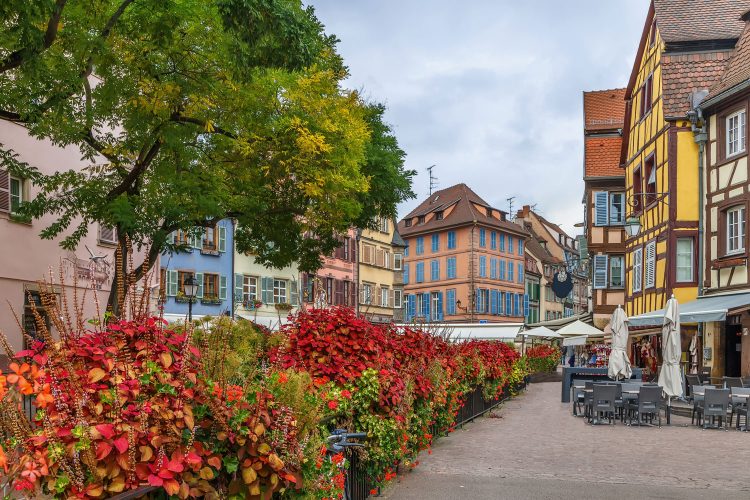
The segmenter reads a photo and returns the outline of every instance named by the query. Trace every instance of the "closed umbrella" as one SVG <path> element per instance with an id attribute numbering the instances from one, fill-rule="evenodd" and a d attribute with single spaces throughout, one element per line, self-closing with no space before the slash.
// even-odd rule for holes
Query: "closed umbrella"
<path id="1" fill-rule="evenodd" d="M 663 363 L 658 380 L 659 385 L 662 386 L 665 394 L 670 397 L 683 397 L 683 391 L 682 377 L 680 372 L 681 352 L 679 309 L 678 303 L 673 294 L 666 306 L 664 319 L 662 329 L 662 343 Z"/>
<path id="2" fill-rule="evenodd" d="M 618 305 L 617 309 L 613 313 L 610 320 L 610 326 L 612 333 L 611 341 L 612 342 L 608 365 L 608 377 L 615 380 L 626 379 L 630 379 L 632 374 L 632 370 L 630 361 L 626 352 L 628 337 L 627 316 L 622 308 Z"/>

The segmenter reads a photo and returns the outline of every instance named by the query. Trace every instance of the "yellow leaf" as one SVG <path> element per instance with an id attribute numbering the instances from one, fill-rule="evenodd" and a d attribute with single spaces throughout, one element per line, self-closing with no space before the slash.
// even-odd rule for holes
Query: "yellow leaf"
<path id="1" fill-rule="evenodd" d="M 140 462 L 149 462 L 153 455 L 153 451 L 151 447 L 144 445 L 143 445 L 139 447 L 141 454 Z"/>
<path id="2" fill-rule="evenodd" d="M 124 475 L 120 474 L 113 479 L 111 483 L 107 487 L 107 491 L 118 493 L 123 491 L 125 487 L 125 482 Z"/>
<path id="3" fill-rule="evenodd" d="M 245 484 L 249 484 L 253 483 L 256 479 L 257 478 L 257 474 L 255 470 L 251 468 L 243 468 L 242 471 L 242 477 Z"/>
<path id="4" fill-rule="evenodd" d="M 164 352 L 160 354 L 160 358 L 161 362 L 164 367 L 164 368 L 168 368 L 171 366 L 172 362 L 172 357 L 171 353 L 167 352 Z"/>
<path id="5" fill-rule="evenodd" d="M 267 455 L 271 451 L 271 447 L 266 443 L 261 443 L 258 447 L 257 452 L 263 455 Z"/>
<path id="6" fill-rule="evenodd" d="M 200 475 L 201 480 L 202 479 L 210 480 L 214 478 L 214 474 L 213 470 L 209 467 L 203 467 L 200 471 L 199 475 Z"/>
<path id="7" fill-rule="evenodd" d="M 265 427 L 262 423 L 258 423 L 255 427 L 254 429 L 254 433 L 259 436 L 263 435 L 265 431 Z"/>
<path id="8" fill-rule="evenodd" d="M 271 453 L 268 458 L 268 462 L 269 464 L 273 469 L 278 471 L 284 467 L 284 463 L 275 453 Z"/>
<path id="9" fill-rule="evenodd" d="M 92 369 L 88 372 L 88 382 L 93 383 L 98 382 L 106 376 L 106 372 L 102 369 L 97 367 Z"/>

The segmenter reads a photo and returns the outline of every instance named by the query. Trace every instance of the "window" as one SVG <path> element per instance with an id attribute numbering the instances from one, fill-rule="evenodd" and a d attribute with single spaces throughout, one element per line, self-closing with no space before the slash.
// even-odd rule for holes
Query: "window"
<path id="1" fill-rule="evenodd" d="M 205 228 L 203 233 L 202 240 L 202 248 L 205 250 L 217 250 L 217 226 L 210 228 Z"/>
<path id="2" fill-rule="evenodd" d="M 495 258 L 491 258 L 490 261 L 490 278 L 493 279 L 497 279 L 497 259 Z"/>
<path id="3" fill-rule="evenodd" d="M 500 234 L 499 237 L 499 249 L 501 252 L 505 252 L 505 236 L 504 234 Z"/>
<path id="4" fill-rule="evenodd" d="M 406 218 L 404 222 L 405 227 L 411 227 L 412 225 L 412 219 L 410 218 Z"/>
<path id="5" fill-rule="evenodd" d="M 693 272 L 694 259 L 693 254 L 693 238 L 678 238 L 676 248 L 676 282 L 690 282 L 694 281 Z"/>
<path id="6" fill-rule="evenodd" d="M 507 279 L 506 278 L 506 264 L 505 260 L 500 259 L 502 260 L 499 260 L 499 268 L 498 279 L 503 280 Z"/>
<path id="7" fill-rule="evenodd" d="M 646 176 L 646 205 L 653 203 L 656 199 L 656 171 L 655 156 L 651 155 L 644 163 L 644 169 Z"/>
<path id="8" fill-rule="evenodd" d="M 447 301 L 446 308 L 446 313 L 449 315 L 456 315 L 456 289 L 448 289 L 446 292 L 446 297 Z"/>
<path id="9" fill-rule="evenodd" d="M 433 317 L 431 318 L 434 320 L 439 321 L 443 319 L 442 308 L 442 292 L 432 292 L 430 296 L 431 298 L 431 305 Z"/>
<path id="10" fill-rule="evenodd" d="M 745 249 L 745 206 L 737 206 L 731 208 L 726 211 L 726 255 L 739 253 L 743 253 Z"/>
<path id="11" fill-rule="evenodd" d="M 420 215 L 418 218 L 418 224 L 424 224 L 425 222 L 425 215 Z"/>
<path id="12" fill-rule="evenodd" d="M 644 273 L 645 277 L 645 288 L 651 288 L 655 286 L 655 277 L 656 255 L 656 243 L 652 241 L 645 246 L 645 269 Z"/>
<path id="13" fill-rule="evenodd" d="M 383 251 L 383 255 L 382 266 L 383 267 L 387 269 L 390 269 L 390 252 L 386 251 Z"/>
<path id="14" fill-rule="evenodd" d="M 455 279 L 456 277 L 456 257 L 449 257 L 451 258 L 447 258 L 446 273 L 446 279 Z"/>
<path id="15" fill-rule="evenodd" d="M 486 256 L 480 256 L 479 259 L 479 277 L 485 278 L 487 277 L 486 260 Z"/>
<path id="16" fill-rule="evenodd" d="M 514 252 L 514 244 L 513 237 L 509 235 L 508 238 L 508 253 L 513 254 Z"/>
<path id="17" fill-rule="evenodd" d="M 624 207 L 624 193 L 609 193 L 609 225 L 618 225 L 624 223 L 624 216 L 625 212 Z"/>
<path id="18" fill-rule="evenodd" d="M 519 239 L 518 242 L 518 254 L 519 256 L 523 256 L 524 254 L 524 241 Z"/>
<path id="19" fill-rule="evenodd" d="M 729 157 L 744 152 L 746 148 L 745 143 L 746 134 L 745 131 L 746 126 L 745 123 L 746 113 L 744 109 L 731 114 L 726 119 L 726 156 Z"/>
<path id="20" fill-rule="evenodd" d="M 217 274 L 204 273 L 203 278 L 203 291 L 202 296 L 207 299 L 218 299 L 219 295 L 219 275 Z"/>
<path id="21" fill-rule="evenodd" d="M 444 212 L 443 211 L 439 211 L 435 213 L 435 219 L 439 221 L 439 220 L 443 220 L 444 216 Z"/>
<path id="22" fill-rule="evenodd" d="M 424 262 L 420 262 L 416 264 L 416 283 L 420 283 L 424 282 Z"/>
<path id="23" fill-rule="evenodd" d="M 10 213 L 17 213 L 23 201 L 23 180 L 15 177 L 10 177 Z"/>
<path id="24" fill-rule="evenodd" d="M 287 303 L 287 284 L 286 280 L 273 279 L 273 300 L 275 304 L 282 303 Z"/>
<path id="25" fill-rule="evenodd" d="M 479 246 L 482 247 L 486 247 L 486 230 L 482 228 L 480 228 L 479 233 Z"/>
<path id="26" fill-rule="evenodd" d="M 522 263 L 518 263 L 517 266 L 517 282 L 519 283 L 523 283 L 524 277 L 524 268 Z"/>
<path id="27" fill-rule="evenodd" d="M 433 234 L 431 237 L 431 249 L 433 253 L 438 252 L 439 250 L 439 234 Z"/>
<path id="28" fill-rule="evenodd" d="M 409 256 L 409 242 L 405 240 L 404 256 L 407 257 Z"/>
<path id="29" fill-rule="evenodd" d="M 430 264 L 431 266 L 431 281 L 436 281 L 440 280 L 440 274 L 439 261 L 437 260 L 432 260 Z"/>
<path id="30" fill-rule="evenodd" d="M 114 227 L 109 227 L 99 223 L 99 242 L 109 244 L 117 244 L 116 231 Z"/>
<path id="31" fill-rule="evenodd" d="M 490 234 L 490 247 L 493 251 L 497 249 L 497 233 L 493 230 Z"/>
<path id="32" fill-rule="evenodd" d="M 400 289 L 394 289 L 393 294 L 394 301 L 393 307 L 397 309 L 399 309 L 403 307 L 403 291 Z"/>
<path id="33" fill-rule="evenodd" d="M 387 287 L 381 287 L 381 290 L 380 305 L 384 307 L 389 307 L 389 301 L 390 289 Z"/>
<path id="34" fill-rule="evenodd" d="M 378 228 L 380 232 L 387 233 L 389 232 L 389 223 L 388 219 L 384 218 L 380 218 L 378 224 Z"/>
<path id="35" fill-rule="evenodd" d="M 641 167 L 639 166 L 634 169 L 632 182 L 634 197 L 634 212 L 638 213 L 643 210 L 642 201 L 642 182 Z"/>
<path id="36" fill-rule="evenodd" d="M 371 304 L 372 302 L 372 290 L 373 286 L 370 284 L 364 283 L 362 289 L 362 293 L 361 302 L 364 304 Z"/>
<path id="37" fill-rule="evenodd" d="M 419 237 L 417 238 L 416 239 L 416 255 L 422 255 L 424 252 L 424 239 L 423 237 Z"/>
<path id="38" fill-rule="evenodd" d="M 184 284 L 188 277 L 194 276 L 194 272 L 184 271 L 178 271 L 178 292 L 179 292 L 183 294 L 185 293 Z"/>
<path id="39" fill-rule="evenodd" d="M 633 260 L 632 283 L 632 288 L 633 292 L 637 292 L 641 291 L 642 285 L 642 248 L 637 248 L 633 253 Z"/>
<path id="40" fill-rule="evenodd" d="M 242 298 L 243 302 L 249 302 L 257 300 L 257 277 L 251 276 L 243 276 L 243 289 Z"/>
<path id="41" fill-rule="evenodd" d="M 394 253 L 394 270 L 399 271 L 403 269 L 403 254 L 399 253 Z"/>
<path id="42" fill-rule="evenodd" d="M 624 284 L 624 256 L 620 255 L 611 255 L 609 258 L 609 282 L 610 288 L 623 288 Z"/>
<path id="43" fill-rule="evenodd" d="M 334 278 L 328 277 L 325 284 L 326 290 L 326 295 L 327 303 L 329 304 L 333 304 L 334 302 Z"/>
<path id="44" fill-rule="evenodd" d="M 640 109 L 639 118 L 642 119 L 650 112 L 652 106 L 653 94 L 653 75 L 649 75 L 641 88 L 640 93 Z"/>
<path id="45" fill-rule="evenodd" d="M 447 248 L 450 249 L 455 249 L 456 247 L 456 235 L 455 231 L 449 231 L 447 234 Z"/>
<path id="46" fill-rule="evenodd" d="M 508 261 L 508 281 L 513 282 L 514 280 L 514 268 L 513 261 Z"/>

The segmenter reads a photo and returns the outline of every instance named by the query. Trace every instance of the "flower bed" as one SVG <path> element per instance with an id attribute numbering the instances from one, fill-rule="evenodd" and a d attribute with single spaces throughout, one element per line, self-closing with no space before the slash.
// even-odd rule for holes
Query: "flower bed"
<path id="1" fill-rule="evenodd" d="M 542 344 L 530 348 L 526 350 L 525 356 L 527 360 L 530 373 L 542 373 L 551 372 L 555 370 L 560 361 L 561 355 L 560 349 L 556 347 Z"/>
<path id="2" fill-rule="evenodd" d="M 368 447 L 356 457 L 375 488 L 395 476 L 396 466 L 414 467 L 418 452 L 430 449 L 434 436 L 452 431 L 467 396 L 480 389 L 485 402 L 496 400 L 523 381 L 530 358 L 521 358 L 514 348 L 499 342 L 476 341 L 454 344 L 416 329 L 374 325 L 345 308 L 299 311 L 279 334 L 248 322 L 219 318 L 205 330 L 172 331 L 158 318 L 142 318 L 82 329 L 83 322 L 60 323 L 61 341 L 36 342 L 31 349 L 16 354 L 12 375 L 0 380 L 0 487 L 5 481 L 23 496 L 41 494 L 64 498 L 103 498 L 144 485 L 153 485 L 178 498 L 199 497 L 268 498 L 275 494 L 283 497 L 338 498 L 345 478 L 338 466 L 346 461 L 344 456 L 327 457 L 323 439 L 333 426 L 368 432 Z M 17 405 L 22 395 L 34 397 L 38 411 L 31 427 Z"/>

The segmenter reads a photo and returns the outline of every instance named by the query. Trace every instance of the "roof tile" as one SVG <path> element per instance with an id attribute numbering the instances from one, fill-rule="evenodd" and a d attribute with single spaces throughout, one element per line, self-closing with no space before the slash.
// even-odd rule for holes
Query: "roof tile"
<path id="1" fill-rule="evenodd" d="M 604 137 L 585 137 L 585 177 L 622 177 L 624 172 L 620 168 L 620 157 L 622 138 L 619 136 L 608 136 Z"/>
<path id="2" fill-rule="evenodd" d="M 585 119 L 584 126 L 585 131 L 615 130 L 623 127 L 625 108 L 625 88 L 615 89 L 584 92 L 584 115 Z"/>
<path id="3" fill-rule="evenodd" d="M 750 9 L 750 0 L 654 0 L 654 9 L 657 25 L 661 37 L 666 43 L 705 40 L 715 40 L 736 39 L 740 37 L 744 28 L 744 23 L 739 18 Z"/>
<path id="4" fill-rule="evenodd" d="M 664 117 L 682 117 L 691 109 L 690 93 L 709 89 L 720 81 L 732 54 L 732 50 L 709 53 L 689 54 L 663 54 L 662 59 L 662 78 Z M 716 56 L 711 58 L 710 54 Z"/>
<path id="5" fill-rule="evenodd" d="M 707 99 L 712 98 L 738 84 L 750 79 L 750 23 L 748 23 L 740 39 L 737 43 L 735 50 L 722 77 L 711 89 Z"/>

